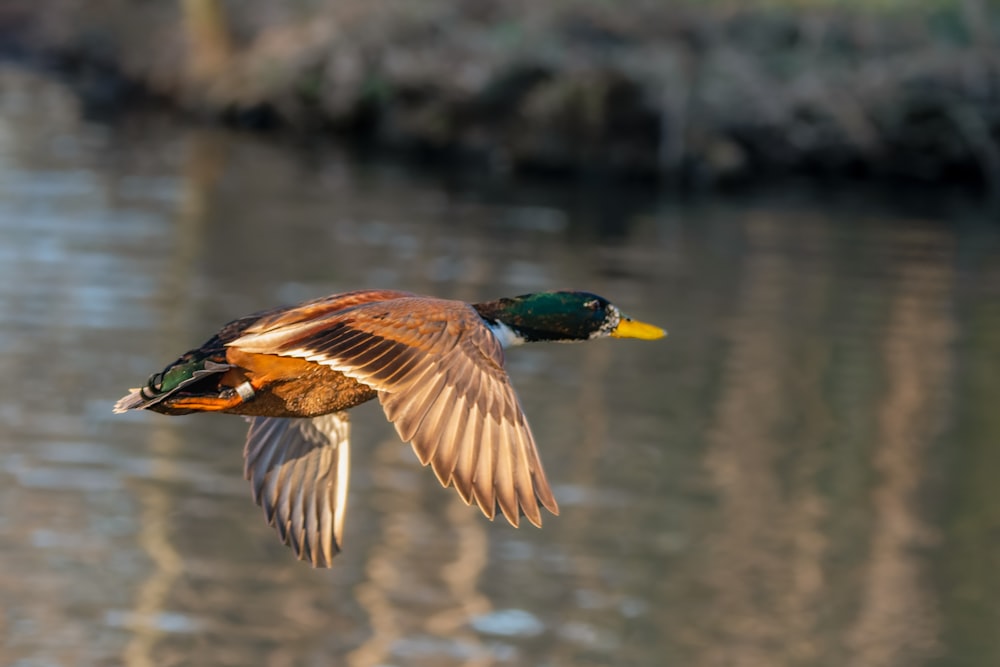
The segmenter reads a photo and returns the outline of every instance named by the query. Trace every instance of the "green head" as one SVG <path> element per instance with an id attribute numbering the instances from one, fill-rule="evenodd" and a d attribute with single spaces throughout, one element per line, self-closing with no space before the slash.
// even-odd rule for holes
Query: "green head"
<path id="1" fill-rule="evenodd" d="M 663 329 L 631 319 L 621 313 L 618 308 L 602 297 L 591 293 L 572 291 L 556 291 L 530 294 L 473 305 L 505 346 L 530 341 L 581 341 L 610 336 L 622 338 L 657 339 L 667 335 Z"/>

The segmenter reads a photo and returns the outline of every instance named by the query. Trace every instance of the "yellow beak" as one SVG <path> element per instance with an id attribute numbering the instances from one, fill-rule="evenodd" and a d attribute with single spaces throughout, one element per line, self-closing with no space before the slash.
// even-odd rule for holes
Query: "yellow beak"
<path id="1" fill-rule="evenodd" d="M 630 338 L 648 340 L 655 340 L 666 336 L 667 332 L 661 328 L 656 326 L 627 318 L 622 316 L 618 325 L 611 333 L 611 337 L 622 338 Z"/>

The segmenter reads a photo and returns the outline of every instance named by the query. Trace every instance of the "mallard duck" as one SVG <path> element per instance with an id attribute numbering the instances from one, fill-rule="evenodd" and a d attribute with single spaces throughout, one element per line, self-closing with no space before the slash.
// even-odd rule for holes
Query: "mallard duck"
<path id="1" fill-rule="evenodd" d="M 251 483 L 253 497 L 286 544 L 315 567 L 327 567 L 341 549 L 349 471 L 349 428 L 347 410 L 376 397 L 403 441 L 410 442 L 422 465 L 430 465 L 443 486 L 453 485 L 467 505 L 473 502 L 492 520 L 498 510 L 516 528 L 522 515 L 539 528 L 542 522 L 540 505 L 556 516 L 558 507 L 546 477 L 529 427 L 504 367 L 504 348 L 533 341 L 581 341 L 605 337 L 656 339 L 665 335 L 663 329 L 628 318 L 602 296 L 576 291 L 544 292 L 474 304 L 387 290 L 366 290 L 332 295 L 292 306 L 257 313 L 229 322 L 202 346 L 189 351 L 116 403 L 115 413 L 142 408 L 174 416 L 202 411 L 247 415 L 250 424 L 244 450 L 245 476 Z"/>

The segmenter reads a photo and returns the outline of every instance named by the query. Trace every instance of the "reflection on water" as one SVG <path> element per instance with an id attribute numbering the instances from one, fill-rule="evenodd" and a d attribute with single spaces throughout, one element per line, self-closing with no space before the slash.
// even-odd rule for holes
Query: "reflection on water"
<path id="1" fill-rule="evenodd" d="M 321 152 L 306 157 L 253 138 L 177 127 L 151 117 L 110 128 L 82 121 L 64 88 L 22 72 L 0 72 L 0 569 L 0 663 L 19 665 L 322 664 L 375 665 L 1000 665 L 1000 543 L 1000 491 L 994 477 L 1000 463 L 1000 229 L 970 212 L 900 213 L 857 196 L 851 202 L 799 199 L 684 204 L 621 193 L 604 196 L 550 187 L 471 189 L 380 164 L 358 164 Z M 354 465 L 345 552 L 331 572 L 308 569 L 272 537 L 241 478 L 242 420 L 209 416 L 111 415 L 110 404 L 125 389 L 238 314 L 329 292 L 376 285 L 471 300 L 552 287 L 591 288 L 672 333 L 662 344 L 603 343 L 519 348 L 507 360 L 563 510 L 540 530 L 490 523 L 439 487 L 371 405 L 356 410 Z"/>

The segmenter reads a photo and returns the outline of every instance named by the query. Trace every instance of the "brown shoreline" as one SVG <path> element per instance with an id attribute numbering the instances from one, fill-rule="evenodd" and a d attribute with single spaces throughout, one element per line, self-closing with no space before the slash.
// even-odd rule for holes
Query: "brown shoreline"
<path id="1" fill-rule="evenodd" d="M 638 1 L 626 3 L 631 11 L 611 12 L 611 5 L 562 0 L 542 9 L 528 3 L 475 1 L 381 4 L 347 1 L 305 12 L 254 1 L 226 5 L 203 0 L 169 3 L 53 1 L 44 3 L 16 0 L 0 11 L 0 35 L 9 52 L 46 56 L 73 76 L 88 78 L 86 90 L 107 105 L 128 104 L 138 91 L 187 110 L 243 125 L 321 132 L 445 160 L 459 157 L 498 172 L 598 173 L 699 183 L 742 182 L 773 173 L 806 173 L 819 176 L 959 183 L 1000 191 L 1000 56 L 991 12 L 979 21 L 967 8 L 986 3 L 956 3 L 955 14 L 850 12 L 841 10 L 728 10 L 710 4 L 669 9 Z"/>

